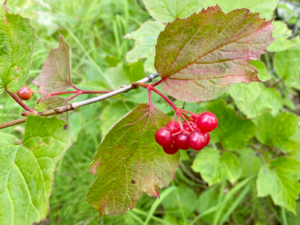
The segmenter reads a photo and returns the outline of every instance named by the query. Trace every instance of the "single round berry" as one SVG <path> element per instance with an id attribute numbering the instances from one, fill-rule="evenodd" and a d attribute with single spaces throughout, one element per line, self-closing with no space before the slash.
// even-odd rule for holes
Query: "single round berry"
<path id="1" fill-rule="evenodd" d="M 170 129 L 172 133 L 176 133 L 180 131 L 180 127 L 178 122 L 176 121 L 171 121 L 165 126 Z"/>
<path id="2" fill-rule="evenodd" d="M 168 146 L 164 146 L 163 149 L 165 153 L 170 154 L 174 154 L 180 149 L 174 144 L 172 144 Z"/>
<path id="3" fill-rule="evenodd" d="M 187 135 L 182 134 L 178 134 L 175 139 L 176 144 L 179 149 L 185 150 L 189 149 L 189 147 L 187 139 Z"/>
<path id="4" fill-rule="evenodd" d="M 199 130 L 198 126 L 195 122 L 191 121 L 189 121 L 189 125 L 185 122 L 184 124 L 183 122 L 183 127 L 186 131 L 191 132 L 198 130 Z"/>
<path id="5" fill-rule="evenodd" d="M 201 131 L 205 133 L 209 132 L 213 130 L 217 127 L 218 123 L 217 117 L 212 113 L 210 112 L 205 112 L 200 115 L 200 116 L 197 120 L 197 124 Z"/>
<path id="6" fill-rule="evenodd" d="M 162 146 L 169 146 L 173 143 L 174 139 L 174 137 L 172 137 L 172 134 L 170 129 L 165 127 L 158 129 L 156 133 L 155 134 L 155 138 L 158 144 Z"/>
<path id="7" fill-rule="evenodd" d="M 204 146 L 205 148 L 206 141 L 205 137 L 203 133 L 199 131 L 195 131 L 191 133 L 190 133 L 187 138 L 188 144 L 191 149 L 196 150 L 201 150 Z"/>
<path id="8" fill-rule="evenodd" d="M 32 92 L 30 88 L 26 86 L 23 87 L 18 91 L 17 92 L 18 97 L 23 100 L 29 100 L 32 96 Z"/>
<path id="9" fill-rule="evenodd" d="M 210 137 L 209 133 L 205 133 L 204 135 L 206 143 L 205 144 L 206 147 L 208 145 L 210 141 Z"/>

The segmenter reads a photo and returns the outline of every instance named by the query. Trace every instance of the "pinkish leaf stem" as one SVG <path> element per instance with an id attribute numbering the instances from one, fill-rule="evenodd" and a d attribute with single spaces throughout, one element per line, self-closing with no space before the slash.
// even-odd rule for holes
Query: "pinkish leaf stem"
<path id="1" fill-rule="evenodd" d="M 30 108 L 19 99 L 14 93 L 7 90 L 7 87 L 5 87 L 6 92 L 16 101 L 19 105 L 27 111 L 34 112 L 34 110 Z"/>
<path id="2" fill-rule="evenodd" d="M 159 91 L 151 85 L 149 85 L 149 88 L 150 90 L 155 92 L 163 98 L 175 111 L 175 113 L 178 109 L 172 101 Z"/>
<path id="3" fill-rule="evenodd" d="M 152 98 L 152 94 L 150 89 L 148 87 L 147 89 L 149 101 L 149 106 L 151 109 L 153 105 Z"/>
<path id="4" fill-rule="evenodd" d="M 153 87 L 154 87 L 158 85 L 164 80 L 167 78 L 163 78 L 159 80 L 159 81 L 150 85 Z"/>
<path id="5" fill-rule="evenodd" d="M 73 99 L 79 95 L 81 94 L 79 93 L 76 94 L 71 97 L 67 99 L 69 101 Z"/>
<path id="6" fill-rule="evenodd" d="M 32 92 L 44 94 L 48 96 L 43 97 L 38 100 L 38 105 L 40 101 L 49 97 L 52 96 L 60 95 L 65 94 L 76 94 L 74 95 L 68 99 L 69 101 L 74 98 L 82 94 L 102 94 L 111 92 L 111 90 L 105 91 L 91 91 L 81 90 L 74 86 L 72 87 L 76 89 L 76 91 L 69 91 L 61 92 L 51 93 L 40 91 L 34 91 Z"/>

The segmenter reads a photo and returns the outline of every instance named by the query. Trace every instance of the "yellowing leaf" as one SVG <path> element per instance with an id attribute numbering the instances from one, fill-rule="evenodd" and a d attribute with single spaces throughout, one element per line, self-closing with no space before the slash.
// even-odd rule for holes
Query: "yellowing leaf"
<path id="1" fill-rule="evenodd" d="M 91 172 L 98 175 L 96 180 L 88 192 L 88 201 L 95 209 L 99 211 L 100 216 L 104 214 L 114 215 L 115 214 L 123 214 L 128 208 L 132 209 L 143 192 L 151 196 L 159 196 L 158 188 L 166 187 L 174 177 L 175 170 L 179 162 L 179 153 L 172 155 L 168 155 L 163 151 L 162 147 L 157 144 L 154 137 L 156 130 L 167 124 L 170 118 L 156 107 L 150 107 L 146 104 L 140 104 L 113 126 L 100 145 L 90 167 Z"/>

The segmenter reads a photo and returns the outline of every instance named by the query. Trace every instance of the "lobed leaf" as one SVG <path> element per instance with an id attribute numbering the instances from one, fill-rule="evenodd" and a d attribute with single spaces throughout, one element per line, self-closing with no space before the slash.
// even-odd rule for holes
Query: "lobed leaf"
<path id="1" fill-rule="evenodd" d="M 25 134 L 22 142 L 18 141 L 14 136 L 6 134 L 0 133 L 0 225 L 8 225 L 31 224 L 45 218 L 48 211 L 48 199 L 50 195 L 53 179 L 53 175 L 57 162 L 68 147 L 70 143 L 70 134 L 68 126 L 65 122 L 55 118 L 44 118 L 31 115 L 27 117 Z"/>
<path id="2" fill-rule="evenodd" d="M 289 138 L 296 132 L 298 125 L 298 120 L 296 115 L 285 112 L 283 112 L 274 117 L 269 113 L 265 113 L 258 117 L 254 121 L 259 128 L 255 136 L 263 144 L 269 146 L 273 146 L 284 152 L 288 152 L 291 151 L 297 147 L 297 143 Z"/>
<path id="3" fill-rule="evenodd" d="M 58 38 L 59 42 L 59 47 L 55 49 L 51 49 L 51 50 L 46 60 L 40 73 L 32 82 L 33 83 L 38 86 L 40 91 L 51 93 L 60 92 L 65 90 L 71 86 L 71 51 L 69 46 L 61 34 L 60 33 Z"/>
<path id="4" fill-rule="evenodd" d="M 144 66 L 143 62 L 140 60 L 138 60 L 138 61 L 134 63 L 130 63 L 127 65 L 123 64 L 123 69 L 126 75 L 126 76 L 131 83 L 135 82 L 144 78 L 145 77 Z"/>
<path id="5" fill-rule="evenodd" d="M 127 53 L 126 58 L 127 62 L 135 62 L 142 58 L 145 58 L 155 54 L 155 46 L 157 43 L 157 38 L 159 34 L 163 30 L 165 26 L 159 22 L 155 21 L 147 21 L 136 31 L 130 33 L 125 36 L 125 38 L 132 39 L 136 40 L 135 41 L 135 45 L 133 49 Z"/>
<path id="6" fill-rule="evenodd" d="M 214 113 L 218 119 L 218 126 L 212 133 L 213 136 L 216 136 L 221 143 L 224 148 L 228 150 L 233 150 L 245 147 L 247 141 L 254 136 L 256 131 L 256 127 L 254 123 L 250 120 L 244 119 L 239 118 L 235 111 L 227 106 L 224 100 L 218 100 L 209 103 L 207 110 Z"/>
<path id="7" fill-rule="evenodd" d="M 288 39 L 292 34 L 292 32 L 289 28 L 288 30 L 287 24 L 281 21 L 273 21 L 274 30 L 273 33 L 273 37 L 275 38 L 274 42 L 266 49 L 270 52 L 275 52 L 284 51 L 294 46 L 294 45 L 293 41 Z"/>
<path id="8" fill-rule="evenodd" d="M 283 79 L 286 86 L 296 88 L 300 90 L 300 79 L 299 81 L 300 73 L 300 39 L 296 37 L 293 41 L 293 42 L 295 46 L 285 51 L 279 52 L 276 53 L 274 57 L 274 68 L 277 75 L 282 79 Z"/>
<path id="9" fill-rule="evenodd" d="M 258 60 L 251 60 L 250 63 L 251 65 L 255 66 L 255 67 L 258 71 L 258 76 L 259 80 L 263 81 L 264 82 L 270 79 L 271 79 L 271 77 L 268 73 L 268 72 L 264 63 Z"/>
<path id="10" fill-rule="evenodd" d="M 259 171 L 262 166 L 262 162 L 257 153 L 254 149 L 248 148 L 239 149 L 239 150 L 235 152 L 239 155 L 238 159 L 241 165 L 242 171 L 241 178 L 247 178 L 253 175 L 257 175 Z"/>
<path id="11" fill-rule="evenodd" d="M 220 182 L 224 179 L 228 179 L 232 183 L 236 182 L 240 176 L 242 171 L 241 166 L 237 158 L 234 154 L 229 152 L 225 152 L 220 155 L 220 151 L 216 150 L 212 148 L 206 148 L 198 153 L 193 163 L 192 168 L 195 172 L 200 172 L 202 177 L 210 186 L 216 183 Z"/>
<path id="12" fill-rule="evenodd" d="M 161 22 L 171 22 L 175 20 L 177 18 L 185 18 L 189 16 L 194 12 L 198 12 L 203 8 L 203 4 L 204 0 L 143 0 L 144 3 L 150 15 L 155 19 Z"/>
<path id="13" fill-rule="evenodd" d="M 265 88 L 263 84 L 255 82 L 247 85 L 241 83 L 237 84 L 230 87 L 229 92 L 231 96 L 235 101 L 236 106 L 249 118 L 257 117 L 258 116 L 266 111 L 271 111 L 273 115 L 278 113 L 282 107 L 282 100 L 280 95 L 275 88 Z"/>
<path id="14" fill-rule="evenodd" d="M 0 66 L 0 92 L 1 94 L 6 86 L 9 91 L 15 92 L 20 89 L 23 85 L 27 79 L 29 71 L 31 64 L 31 58 L 33 50 L 37 41 L 37 37 L 35 35 L 35 30 L 31 27 L 29 19 L 23 18 L 19 15 L 10 14 L 6 5 L 7 1 L 0 7 L 0 34 L 1 32 L 0 40 L 1 44 L 0 59 L 1 57 Z"/>
<path id="15" fill-rule="evenodd" d="M 165 92 L 174 97 L 189 102 L 205 101 L 216 97 L 223 91 L 228 89 L 231 85 L 239 82 L 248 83 L 255 81 L 259 81 L 256 68 L 248 63 L 250 60 L 257 59 L 259 55 L 266 52 L 266 47 L 273 41 L 272 32 L 273 29 L 271 21 L 266 21 L 260 18 L 258 14 L 250 13 L 248 9 L 240 9 L 232 11 L 227 14 L 223 13 L 218 5 L 201 11 L 200 13 L 192 15 L 186 19 L 177 19 L 173 22 L 168 24 L 163 32 L 159 35 L 156 48 L 155 68 L 159 74 L 163 79 L 162 85 Z"/>
<path id="16" fill-rule="evenodd" d="M 208 0 L 204 2 L 204 7 L 207 7 L 212 6 L 218 4 L 226 14 L 229 11 L 241 8 L 246 8 L 250 10 L 251 12 L 255 13 L 259 13 L 260 17 L 269 19 L 273 17 L 273 12 L 278 4 L 278 0 L 252 0 L 250 1 L 232 0 L 223 1 L 225 0 Z"/>
<path id="17" fill-rule="evenodd" d="M 300 172 L 299 174 L 300 167 L 300 163 L 293 159 L 286 157 L 280 157 L 271 162 L 271 165 L 267 165 L 265 169 L 261 167 L 257 180 L 257 185 L 258 197 L 264 197 L 270 195 L 275 204 L 283 207 L 294 213 L 295 213 L 295 202 L 298 197 L 300 190 L 300 186 L 298 182 L 300 178 Z"/>
<path id="18" fill-rule="evenodd" d="M 152 196 L 159 196 L 158 188 L 166 187 L 174 177 L 179 161 L 180 154 L 170 155 L 165 154 L 161 147 L 156 142 L 154 137 L 155 133 L 160 127 L 164 126 L 170 121 L 169 117 L 154 106 L 150 107 L 146 104 L 140 104 L 113 126 L 98 148 L 90 168 L 92 174 L 97 174 L 97 178 L 91 187 L 88 193 L 88 201 L 95 209 L 99 211 L 100 216 L 104 214 L 114 215 L 115 214 L 123 214 L 128 208 L 132 209 L 136 204 L 136 202 L 141 195 L 143 191 Z"/>

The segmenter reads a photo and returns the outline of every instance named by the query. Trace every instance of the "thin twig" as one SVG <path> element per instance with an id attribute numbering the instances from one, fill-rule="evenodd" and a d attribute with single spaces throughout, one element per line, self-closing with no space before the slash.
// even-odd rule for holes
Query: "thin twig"
<path id="1" fill-rule="evenodd" d="M 137 87 L 133 85 L 129 85 L 110 92 L 106 94 L 100 96 L 75 103 L 71 103 L 66 106 L 60 107 L 55 108 L 55 109 L 44 112 L 26 112 L 22 114 L 25 116 L 32 115 L 47 116 L 51 116 L 56 114 L 60 114 L 66 112 L 74 110 L 80 107 L 94 103 L 111 97 L 119 94 L 122 93 L 128 92 L 129 90 L 137 88 Z M 0 125 L 0 129 L 1 129 L 26 122 L 26 118 L 21 118 L 23 119 L 20 119 L 1 124 Z M 152 74 L 137 82 L 143 83 L 147 83 L 158 77 L 159 76 L 156 72 L 156 74 Z"/>
<path id="2" fill-rule="evenodd" d="M 33 112 L 34 111 L 25 104 L 20 100 L 22 99 L 20 99 L 12 92 L 8 91 L 6 86 L 5 85 L 5 89 L 8 94 L 23 108 L 27 111 L 29 111 Z"/>

